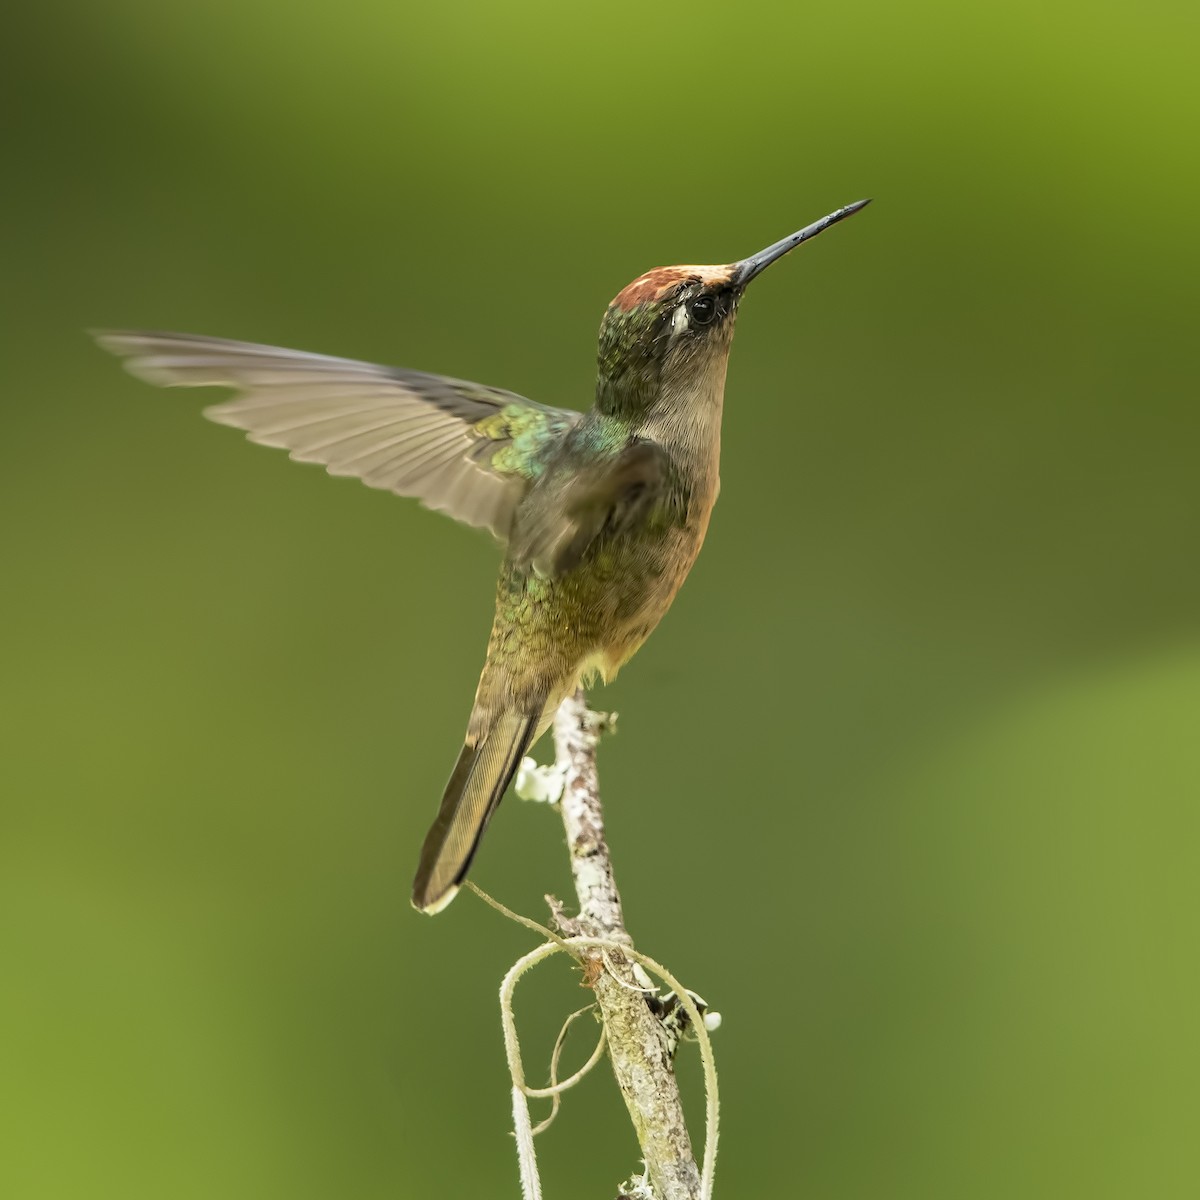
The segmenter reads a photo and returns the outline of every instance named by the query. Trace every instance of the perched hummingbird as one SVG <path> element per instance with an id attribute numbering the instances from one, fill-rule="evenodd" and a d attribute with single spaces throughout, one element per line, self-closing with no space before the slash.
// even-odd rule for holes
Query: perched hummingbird
<path id="1" fill-rule="evenodd" d="M 454 899 L 483 834 L 527 749 L 547 727 L 563 697 L 596 673 L 610 681 L 663 617 L 699 553 L 717 495 L 723 391 L 736 314 L 747 284 L 773 262 L 869 202 L 849 204 L 744 260 L 729 265 L 661 267 L 634 279 L 610 304 L 600 325 L 595 403 L 587 413 L 542 406 L 511 392 L 415 371 L 261 345 L 180 334 L 129 331 L 97 333 L 101 346 L 125 357 L 132 373 L 159 386 L 228 386 L 239 394 L 204 411 L 214 421 L 243 429 L 254 442 L 286 448 L 294 460 L 322 463 L 332 475 L 356 475 L 369 486 L 411 496 L 468 524 L 489 529 L 507 547 L 499 578 L 494 623 L 464 743 L 420 856 L 412 897 L 415 908 L 434 914 Z"/>

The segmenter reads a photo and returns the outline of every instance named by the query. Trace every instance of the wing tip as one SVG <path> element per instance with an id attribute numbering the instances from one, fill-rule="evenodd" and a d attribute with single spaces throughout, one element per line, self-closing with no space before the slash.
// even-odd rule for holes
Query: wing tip
<path id="1" fill-rule="evenodd" d="M 151 385 L 163 387 L 189 386 L 192 382 L 181 377 L 161 355 L 164 345 L 185 335 L 140 330 L 89 329 L 85 331 L 101 349 L 123 360 L 122 365 L 129 374 Z"/>
<path id="2" fill-rule="evenodd" d="M 83 333 L 90 338 L 102 349 L 109 353 L 120 356 L 130 352 L 130 347 L 126 346 L 126 341 L 133 335 L 128 331 L 103 328 L 86 328 Z"/>

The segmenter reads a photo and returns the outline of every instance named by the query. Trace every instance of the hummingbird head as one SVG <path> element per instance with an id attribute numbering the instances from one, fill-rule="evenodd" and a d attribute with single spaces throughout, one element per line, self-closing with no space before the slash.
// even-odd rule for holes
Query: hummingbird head
<path id="1" fill-rule="evenodd" d="M 618 293 L 606 311 L 599 333 L 597 405 L 603 412 L 629 419 L 645 414 L 661 403 L 678 403 L 679 396 L 720 395 L 738 307 L 747 285 L 773 262 L 832 225 L 866 206 L 866 199 L 840 209 L 744 260 L 720 266 L 676 266 L 655 268 L 638 277 Z"/>

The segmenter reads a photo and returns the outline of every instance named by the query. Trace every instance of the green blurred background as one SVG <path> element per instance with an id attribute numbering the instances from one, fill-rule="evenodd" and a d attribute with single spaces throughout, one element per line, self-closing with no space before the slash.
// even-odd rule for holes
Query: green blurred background
<path id="1" fill-rule="evenodd" d="M 199 418 L 203 395 L 146 389 L 85 340 L 85 326 L 152 326 L 259 340 L 477 378 L 567 406 L 590 402 L 596 325 L 610 295 L 651 264 L 735 259 L 860 195 L 876 204 L 768 273 L 744 304 L 728 387 L 722 497 L 699 565 L 661 631 L 597 704 L 621 710 L 622 733 L 603 748 L 603 784 L 628 916 L 639 943 L 717 1006 L 725 1120 L 717 1194 L 733 1197 L 1194 1197 L 1200 1190 L 1200 884 L 1200 562 L 1197 552 L 1197 19 L 1194 4 L 614 5 L 215 2 L 48 3 L 8 20 L 4 214 L 4 618 L 0 1194 L 15 1200 L 517 1196 L 495 986 L 531 938 L 467 896 L 434 921 L 408 909 L 409 874 L 464 728 L 489 623 L 496 554 L 486 538 L 397 499 L 295 465 Z M 603 1071 L 576 1092 L 540 1144 L 548 1196 L 609 1199 L 638 1156 L 612 1082 Z M 570 887 L 554 816 L 510 799 L 478 860 L 478 882 L 531 915 Z M 530 984 L 522 1012 L 533 1076 L 580 991 L 565 966 Z M 691 1050 L 680 1066 L 698 1117 L 698 1073 Z"/>

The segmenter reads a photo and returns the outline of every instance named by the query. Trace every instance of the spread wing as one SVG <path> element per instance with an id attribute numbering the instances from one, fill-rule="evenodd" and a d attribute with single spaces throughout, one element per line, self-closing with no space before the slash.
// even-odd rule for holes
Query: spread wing
<path id="1" fill-rule="evenodd" d="M 510 561 L 516 566 L 547 578 L 559 576 L 576 566 L 593 543 L 601 536 L 624 533 L 655 521 L 675 519 L 682 497 L 670 485 L 672 464 L 665 450 L 656 443 L 634 438 L 621 449 L 588 466 L 550 475 L 518 515 L 510 548 Z"/>
<path id="2" fill-rule="evenodd" d="M 331 474 L 356 476 L 369 486 L 413 497 L 468 524 L 490 529 L 501 540 L 508 538 L 514 511 L 546 454 L 579 419 L 580 413 L 539 405 L 514 393 L 435 375 L 275 347 L 181 334 L 117 330 L 95 334 L 101 346 L 124 358 L 131 373 L 153 384 L 168 386 L 224 386 L 239 394 L 204 411 L 211 420 L 245 430 L 252 442 L 285 448 L 296 461 L 322 463 Z"/>

